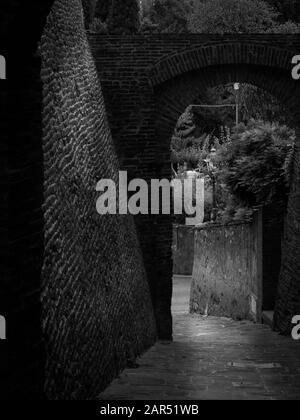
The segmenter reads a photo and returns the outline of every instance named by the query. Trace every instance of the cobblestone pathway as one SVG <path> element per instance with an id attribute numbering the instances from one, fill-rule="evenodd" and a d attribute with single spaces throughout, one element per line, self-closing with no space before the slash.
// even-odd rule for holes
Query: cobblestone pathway
<path id="1" fill-rule="evenodd" d="M 139 360 L 139 369 L 126 369 L 99 398 L 113 400 L 178 400 L 261 399 L 265 400 L 290 399 L 300 399 L 300 341 L 296 342 L 289 338 L 280 336 L 272 332 L 269 327 L 248 322 L 237 322 L 229 319 L 210 317 L 205 319 L 196 315 L 190 315 L 179 306 L 175 306 L 173 313 L 174 317 L 174 342 L 168 344 L 158 343 Z"/>

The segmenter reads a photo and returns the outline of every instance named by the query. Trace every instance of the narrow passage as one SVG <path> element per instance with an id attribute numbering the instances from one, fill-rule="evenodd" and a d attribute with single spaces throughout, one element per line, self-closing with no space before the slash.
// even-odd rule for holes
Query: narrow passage
<path id="1" fill-rule="evenodd" d="M 227 400 L 233 399 L 246 400 L 291 400 L 300 398 L 300 341 L 294 341 L 290 338 L 281 336 L 275 333 L 267 326 L 254 324 L 247 321 L 238 322 L 226 318 L 206 317 L 188 314 L 188 299 L 190 279 L 183 277 L 175 277 L 174 282 L 173 312 L 174 332 L 174 342 L 169 344 L 158 343 L 139 360 L 139 369 L 127 369 L 100 395 L 99 399 L 110 400 Z"/>

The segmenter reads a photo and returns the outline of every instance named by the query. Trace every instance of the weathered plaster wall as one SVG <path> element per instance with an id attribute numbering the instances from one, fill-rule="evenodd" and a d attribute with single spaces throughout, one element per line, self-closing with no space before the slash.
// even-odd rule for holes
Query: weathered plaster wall
<path id="1" fill-rule="evenodd" d="M 201 228 L 196 228 L 195 235 L 195 258 L 191 291 L 190 306 L 191 312 L 209 315 L 229 317 L 237 320 L 247 319 L 260 320 L 260 312 L 254 313 L 251 307 L 251 296 L 254 295 L 257 299 L 257 310 L 261 304 L 262 259 L 261 218 L 258 214 L 253 223 L 236 223 L 225 225 L 213 225 Z"/>
<path id="2" fill-rule="evenodd" d="M 193 270 L 194 258 L 194 226 L 177 225 L 173 225 L 173 244 L 172 248 L 173 252 L 173 274 L 188 275 L 192 275 Z"/>

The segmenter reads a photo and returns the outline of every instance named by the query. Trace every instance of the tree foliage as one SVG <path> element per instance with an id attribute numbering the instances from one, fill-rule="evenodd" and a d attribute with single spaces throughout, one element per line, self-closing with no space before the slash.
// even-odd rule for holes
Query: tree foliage
<path id="1" fill-rule="evenodd" d="M 225 184 L 231 194 L 241 203 L 246 207 L 251 207 L 259 205 L 268 204 L 274 201 L 285 201 L 287 196 L 288 187 L 287 183 L 286 164 L 287 158 L 295 140 L 295 136 L 293 131 L 285 126 L 252 121 L 246 127 L 241 123 L 231 141 L 225 144 L 218 149 L 215 159 L 215 163 L 219 170 L 218 174 L 219 182 Z"/>
<path id="2" fill-rule="evenodd" d="M 173 164 L 177 165 L 181 165 L 187 164 L 188 168 L 196 168 L 203 155 L 203 147 L 205 140 L 205 136 L 198 136 L 197 130 L 197 126 L 195 124 L 193 112 L 191 108 L 187 108 L 185 112 L 181 115 L 176 126 L 173 137 L 171 143 L 171 160 Z"/>
<path id="3" fill-rule="evenodd" d="M 105 22 L 107 19 L 112 6 L 112 1 L 114 0 L 97 0 L 97 2 L 95 10 L 95 17 L 99 19 L 103 22 Z"/>
<path id="4" fill-rule="evenodd" d="M 246 123 L 252 120 L 260 120 L 266 122 L 273 123 L 277 122 L 280 125 L 292 125 L 292 118 L 289 111 L 282 102 L 266 91 L 256 86 L 248 84 L 240 84 L 239 102 L 240 106 L 240 120 Z"/>
<path id="5" fill-rule="evenodd" d="M 142 32 L 155 33 L 183 33 L 188 32 L 188 18 L 192 11 L 192 1 L 188 0 L 156 0 L 143 17 L 142 24 Z"/>
<path id="6" fill-rule="evenodd" d="M 138 0 L 83 0 L 86 18 L 89 27 L 91 17 L 94 13 L 96 21 L 93 26 L 93 30 L 103 32 L 107 26 L 110 33 L 123 34 L 135 33 L 139 31 L 146 34 L 157 33 L 255 33 L 261 32 L 276 33 L 299 33 L 300 2 L 295 0 L 156 0 L 145 9 L 140 23 L 140 17 Z"/>
<path id="7" fill-rule="evenodd" d="M 290 21 L 286 21 L 286 22 L 279 24 L 275 25 L 271 28 L 266 31 L 266 32 L 270 33 L 285 34 L 296 34 L 300 33 L 300 25 L 294 22 Z"/>
<path id="8" fill-rule="evenodd" d="M 253 120 L 263 121 L 265 123 L 277 123 L 280 125 L 291 125 L 292 121 L 291 117 L 287 109 L 274 97 L 265 91 L 255 86 L 247 84 L 240 84 L 239 95 L 237 99 L 232 83 L 228 85 L 223 85 L 208 89 L 199 96 L 195 102 L 199 104 L 214 105 L 234 105 L 229 107 L 227 106 L 217 108 L 188 107 L 185 112 L 181 115 L 175 128 L 171 143 L 172 161 L 175 165 L 187 163 L 188 167 L 193 168 L 197 167 L 197 160 L 203 159 L 211 148 L 216 146 L 216 142 L 219 138 L 221 145 L 224 139 L 235 127 L 236 123 L 236 111 L 235 104 L 237 100 L 239 104 L 239 120 L 246 124 L 246 125 Z M 209 139 L 208 150 L 203 154 L 203 147 L 205 139 Z"/>
<path id="9" fill-rule="evenodd" d="M 84 10 L 85 24 L 86 28 L 90 28 L 89 27 L 93 20 L 94 19 L 96 6 L 97 0 L 82 0 L 83 12 Z"/>
<path id="10" fill-rule="evenodd" d="M 279 14 L 269 3 L 261 0 L 210 0 L 205 2 L 199 1 L 195 1 L 195 9 L 189 20 L 189 28 L 191 32 L 202 33 L 260 33 L 270 29 L 276 25 Z"/>
<path id="11" fill-rule="evenodd" d="M 109 33 L 113 34 L 124 35 L 128 35 L 136 33 L 139 31 L 140 22 L 139 13 L 139 6 L 137 0 L 112 0 L 111 7 L 106 21 Z"/>
<path id="12" fill-rule="evenodd" d="M 299 0 L 266 0 L 271 6 L 276 8 L 280 14 L 279 19 L 282 22 L 290 21 L 295 22 L 299 22 L 300 20 L 300 4 Z"/>

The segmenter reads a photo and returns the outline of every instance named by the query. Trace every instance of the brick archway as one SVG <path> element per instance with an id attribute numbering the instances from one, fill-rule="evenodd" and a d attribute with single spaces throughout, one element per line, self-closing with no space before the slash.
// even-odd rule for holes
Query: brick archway
<path id="1" fill-rule="evenodd" d="M 156 132 L 158 148 L 156 161 L 158 165 L 160 178 L 171 177 L 170 162 L 170 140 L 176 123 L 179 117 L 184 111 L 206 88 L 238 81 L 242 83 L 249 83 L 265 90 L 282 102 L 291 113 L 296 126 L 300 119 L 300 85 L 293 80 L 290 73 L 292 53 L 277 48 L 245 45 L 243 49 L 238 43 L 227 46 L 221 45 L 184 52 L 167 58 L 157 63 L 150 71 L 150 80 L 153 87 L 157 111 L 156 116 Z M 277 328 L 287 334 L 290 330 L 291 317 L 299 312 L 300 301 L 290 300 L 289 293 L 296 294 L 298 288 L 295 271 L 292 275 L 294 280 L 290 279 L 289 259 L 294 260 L 293 266 L 296 267 L 295 258 L 299 244 L 299 240 L 292 232 L 295 227 L 295 210 L 298 206 L 294 195 L 290 198 L 288 220 L 288 233 L 285 242 L 284 260 L 279 291 L 279 296 L 275 318 Z M 162 216 L 157 223 L 159 232 L 165 232 L 165 236 L 169 235 L 169 244 L 165 243 L 162 247 L 161 254 L 166 255 L 166 246 L 171 247 L 171 221 Z M 164 282 L 170 282 L 171 275 L 166 266 Z M 163 289 L 166 295 L 170 290 L 170 286 Z M 289 291 L 285 288 L 289 284 Z M 167 264 L 161 260 L 161 264 Z M 225 50 L 228 55 L 224 54 Z"/>
<path id="2" fill-rule="evenodd" d="M 158 135 L 169 137 L 171 128 L 173 130 L 178 117 L 197 96 L 207 88 L 238 81 L 242 83 L 249 83 L 265 90 L 287 106 L 296 121 L 300 120 L 300 86 L 291 76 L 292 61 L 295 51 L 257 43 L 242 43 L 238 41 L 229 43 L 221 43 L 188 48 L 164 57 L 156 62 L 149 71 L 149 81 L 154 90 L 154 95 L 157 106 L 158 123 L 157 128 Z"/>
<path id="3" fill-rule="evenodd" d="M 262 75 L 266 68 L 274 70 L 273 85 L 266 83 L 270 90 L 276 90 L 299 119 L 299 84 L 290 80 L 290 58 L 300 51 L 299 36 L 270 35 L 212 36 L 205 35 L 133 37 L 90 35 L 90 41 L 104 94 L 111 130 L 118 150 L 121 167 L 128 170 L 130 177 L 150 178 L 168 176 L 166 152 L 172 127 L 185 103 L 191 99 L 200 74 L 212 83 L 217 82 L 212 70 L 228 67 L 225 80 L 235 80 L 238 71 L 246 77 L 248 64 L 255 67 L 260 74 L 260 83 L 265 84 Z M 43 393 L 43 378 L 44 356 L 39 320 L 40 290 L 40 275 L 44 252 L 42 203 L 43 199 L 42 106 L 43 98 L 39 41 L 54 0 L 36 1 L 27 6 L 18 1 L 8 2 L 18 13 L 10 28 L 14 36 L 16 29 L 23 34 L 11 45 L 12 56 L 8 57 L 11 92 L 7 106 L 11 138 L 16 140 L 11 148 L 13 158 L 10 166 L 12 234 L 7 249 L 1 257 L 10 259 L 15 267 L 7 279 L 5 293 L 7 304 L 13 303 L 8 314 L 12 333 L 10 341 L 15 350 L 10 354 L 11 375 L 9 392 L 15 396 Z M 129 321 L 123 316 L 119 306 L 114 312 L 115 320 L 107 319 L 107 313 L 102 314 L 109 328 L 101 330 L 95 322 L 89 326 L 94 330 L 68 342 L 69 349 L 79 360 L 69 366 L 63 378 L 60 370 L 64 363 L 51 364 L 57 369 L 51 393 L 56 396 L 64 393 L 71 398 L 94 393 L 126 363 L 126 357 L 133 355 L 122 321 L 135 328 L 140 324 L 144 333 L 132 331 L 135 355 L 152 344 L 154 335 L 151 304 L 146 295 L 146 280 L 142 262 L 123 270 L 129 260 L 120 246 L 118 263 L 130 298 L 134 304 L 128 304 L 119 293 L 119 300 L 132 315 Z M 60 66 L 50 59 L 51 65 L 43 67 L 43 78 L 57 76 L 66 82 L 65 97 L 52 91 L 46 104 L 61 110 L 62 99 L 78 101 L 79 96 L 90 103 L 85 117 L 93 119 L 83 127 L 80 109 L 70 124 L 72 129 L 65 128 L 66 136 L 53 134 L 53 138 L 64 141 L 72 131 L 77 140 L 86 134 L 88 143 L 95 154 L 99 149 L 108 151 L 107 142 L 93 147 L 91 136 L 95 142 L 105 133 L 106 115 L 100 89 L 95 82 L 94 63 L 90 55 L 83 26 L 84 17 L 81 12 L 80 0 L 56 0 L 57 7 L 49 22 L 57 36 L 48 35 L 60 54 L 68 45 L 74 54 L 65 54 L 69 59 L 73 57 L 75 64 L 70 71 L 59 72 Z M 169 217 L 151 216 L 136 218 L 160 338 L 172 338 L 172 322 L 170 309 L 172 289 L 171 226 Z M 286 331 L 291 313 L 299 309 L 299 283 L 300 263 L 297 253 L 300 247 L 299 223 L 300 219 L 299 184 L 300 162 L 298 150 L 295 168 L 293 197 L 290 201 L 288 235 L 278 316 L 280 331 Z M 101 344 L 108 337 L 113 337 L 118 346 L 105 347 L 114 364 L 106 363 L 109 373 L 105 376 L 98 367 L 94 369 L 92 365 L 88 375 L 78 375 L 79 369 L 84 367 L 82 353 L 88 359 L 86 339 L 94 336 L 97 330 L 97 343 Z M 127 232 L 123 232 L 121 241 L 118 236 L 122 230 L 113 225 L 110 236 L 100 238 L 99 254 L 103 255 L 103 247 L 110 243 L 117 247 L 124 241 L 135 260 L 140 261 L 139 248 L 135 241 L 129 242 Z M 102 282 L 105 291 L 101 294 L 97 274 L 93 276 L 96 290 L 111 303 L 114 284 L 120 285 L 120 277 L 116 272 L 111 281 Z M 70 314 L 71 325 L 77 325 L 72 304 L 68 310 L 63 306 L 56 325 L 50 318 L 48 324 L 60 328 L 59 320 Z M 86 70 L 89 66 L 93 77 L 85 89 L 86 78 L 79 84 L 82 67 L 76 67 L 83 54 Z M 97 265 L 106 281 L 108 268 L 114 269 L 116 261 L 103 264 L 101 260 Z M 195 85 L 179 96 L 175 92 L 191 78 Z M 78 177 L 73 177 L 71 193 L 75 196 L 78 189 Z M 83 288 L 96 296 L 85 275 Z M 68 40 L 70 28 L 75 28 L 79 38 Z M 58 256 L 61 235 L 51 249 Z M 59 120 L 63 125 L 70 115 L 68 108 Z M 76 380 L 80 376 L 89 382 L 84 387 Z M 135 287 L 129 287 L 128 279 L 136 277 Z M 99 351 L 95 362 L 101 364 L 104 359 Z M 75 291 L 72 286 L 69 294 L 64 293 L 71 301 Z M 111 324 L 119 329 L 116 335 L 111 334 Z M 154 123 L 160 108 L 162 113 L 156 127 Z M 99 159 L 99 167 L 110 158 Z M 99 302 L 95 301 L 96 310 L 102 311 Z M 87 147 L 82 147 L 82 156 L 87 154 Z M 50 58 L 45 50 L 44 63 Z M 88 242 L 81 236 L 82 243 L 85 247 Z M 278 86 L 280 80 L 286 80 L 286 84 Z M 87 348 L 94 351 L 96 347 L 92 345 Z M 103 106 L 103 113 L 99 112 L 99 106 Z M 75 49 L 81 45 L 80 54 Z M 70 329 L 66 328 L 62 332 L 69 333 Z M 60 352 L 62 359 L 67 352 Z M 49 317 L 55 313 L 48 310 Z M 89 223 L 95 223 L 90 216 Z M 76 336 L 75 327 L 71 333 Z M 85 172 L 79 168 L 80 175 Z"/>
<path id="4" fill-rule="evenodd" d="M 226 36 L 188 35 L 184 37 L 170 35 L 147 37 L 138 36 L 120 39 L 119 37 L 91 35 L 90 40 L 97 65 L 109 113 L 110 126 L 117 146 L 122 167 L 127 170 L 134 176 L 149 178 L 156 177 L 161 178 L 170 176 L 170 139 L 177 120 L 184 111 L 206 87 L 239 81 L 253 84 L 266 90 L 283 102 L 293 115 L 295 122 L 300 120 L 300 84 L 291 78 L 292 57 L 299 53 L 300 43 L 298 36 L 291 35 L 284 37 L 277 35 L 250 35 Z M 155 309 L 160 338 L 170 338 L 172 334 L 171 304 L 172 284 L 171 239 L 171 220 L 165 216 L 147 218 L 136 217 Z M 291 200 L 294 214 L 290 219 L 294 225 L 299 218 L 299 213 L 295 214 L 295 200 Z M 297 289 L 296 274 L 289 286 Z M 293 251 L 297 254 L 297 240 L 293 246 Z M 122 51 L 118 48 L 122 42 Z"/>
<path id="5" fill-rule="evenodd" d="M 153 86 L 157 112 L 156 117 L 156 133 L 159 146 L 157 157 L 160 178 L 171 177 L 169 157 L 170 157 L 170 140 L 176 123 L 179 117 L 189 105 L 195 101 L 206 88 L 233 83 L 237 80 L 241 83 L 249 83 L 267 91 L 284 104 L 292 116 L 297 132 L 299 132 L 300 111 L 300 86 L 290 76 L 290 66 L 285 65 L 289 61 L 282 52 L 282 61 L 278 61 L 277 65 L 266 65 L 264 59 L 262 64 L 222 64 L 216 65 L 215 55 L 210 59 L 206 56 L 206 64 L 202 67 L 196 70 L 193 53 L 190 62 L 185 61 L 184 68 L 192 68 L 192 70 L 179 74 L 180 66 L 174 64 L 184 62 L 175 56 L 159 64 L 151 71 L 151 82 Z M 300 307 L 298 276 L 300 272 L 297 254 L 300 245 L 299 236 L 299 191 L 298 187 L 299 181 L 299 145 L 298 143 L 294 172 L 294 180 L 289 201 L 285 239 L 284 243 L 282 267 L 274 320 L 274 328 L 283 333 L 289 334 L 291 329 L 291 320 L 294 315 L 299 313 Z M 162 217 L 158 222 L 159 231 L 165 231 L 166 236 L 171 234 L 171 220 Z M 270 57 L 274 57 L 274 51 L 269 50 Z M 166 272 L 166 282 L 170 274 Z M 171 248 L 171 236 L 169 245 Z M 166 250 L 161 253 L 165 255 Z"/>
<path id="6" fill-rule="evenodd" d="M 267 66 L 238 64 L 222 64 L 204 67 L 185 72 L 181 75 L 176 74 L 178 69 L 171 65 L 168 59 L 166 62 L 166 68 L 174 68 L 176 76 L 172 77 L 161 83 L 156 84 L 157 77 L 151 78 L 151 82 L 154 82 L 153 88 L 156 105 L 156 133 L 159 145 L 159 150 L 157 158 L 160 163 L 161 174 L 165 174 L 169 173 L 170 139 L 177 121 L 179 117 L 189 105 L 195 102 L 201 93 L 204 93 L 207 88 L 233 83 L 237 81 L 254 85 L 266 91 L 282 102 L 290 113 L 296 126 L 300 118 L 300 85 L 295 82 L 291 77 L 290 72 L 290 68 L 285 70 L 281 68 Z M 167 70 L 162 72 L 167 75 Z M 165 79 L 162 75 L 161 79 Z"/>
<path id="7" fill-rule="evenodd" d="M 211 66 L 179 75 L 154 87 L 157 111 L 156 126 L 156 133 L 159 146 L 156 161 L 158 165 L 160 178 L 171 177 L 170 162 L 170 141 L 176 122 L 187 106 L 194 102 L 202 91 L 203 93 L 206 88 L 229 83 L 239 82 L 252 84 L 269 92 L 284 104 L 293 116 L 296 124 L 299 118 L 300 100 L 300 86 L 293 81 L 288 72 L 281 69 L 264 66 L 245 65 L 234 65 Z M 285 247 L 289 248 L 289 253 L 284 252 L 285 258 L 284 270 L 281 277 L 280 290 L 286 285 L 286 274 L 289 257 L 297 253 L 298 240 L 295 245 L 291 246 L 291 229 L 295 229 L 291 213 L 296 206 L 294 196 L 290 202 L 288 222 L 290 234 L 286 239 Z M 286 317 L 283 312 L 286 305 L 290 305 L 287 292 L 279 300 L 280 305 L 277 310 L 275 319 L 277 319 L 281 326 L 285 324 L 285 333 L 290 331 L 290 320 L 283 321 Z M 169 235 L 170 241 L 168 245 L 171 249 L 171 221 L 162 216 L 157 223 L 159 233 L 165 231 L 165 235 Z M 298 312 L 294 301 L 292 310 L 290 314 L 290 318 Z M 162 247 L 161 255 L 166 255 L 166 242 Z M 290 290 L 297 290 L 297 286 L 296 282 L 290 285 Z M 171 275 L 166 268 L 165 277 L 166 281 Z M 165 291 L 171 289 L 165 286 Z"/>
<path id="8" fill-rule="evenodd" d="M 271 69 L 279 69 L 291 72 L 291 64 L 292 58 L 295 54 L 295 49 L 283 46 L 279 47 L 275 46 L 273 42 L 276 37 L 254 36 L 252 42 L 248 42 L 244 35 L 235 37 L 231 36 L 227 42 L 223 42 L 221 36 L 218 43 L 213 40 L 194 46 L 192 45 L 163 56 L 153 64 L 149 72 L 150 83 L 154 86 L 190 71 L 216 66 L 237 65 L 263 66 Z"/>

